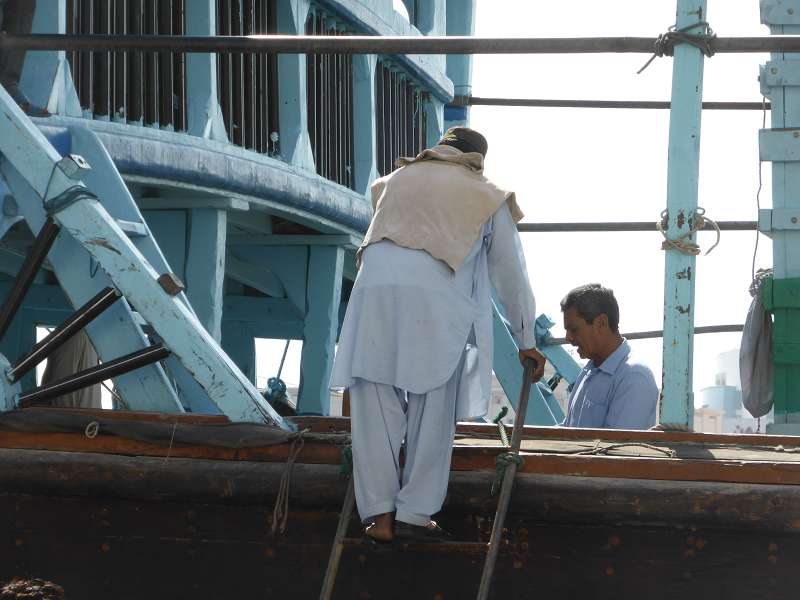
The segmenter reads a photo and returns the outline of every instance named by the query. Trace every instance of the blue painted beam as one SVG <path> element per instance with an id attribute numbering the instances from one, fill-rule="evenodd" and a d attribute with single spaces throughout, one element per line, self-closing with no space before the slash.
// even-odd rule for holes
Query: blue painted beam
<path id="1" fill-rule="evenodd" d="M 553 366 L 558 374 L 571 386 L 574 384 L 582 368 L 561 345 L 551 345 L 548 343 L 552 336 L 550 330 L 556 323 L 546 315 L 542 314 L 537 318 L 535 326 L 535 332 L 537 347 L 544 356 Z"/>
<path id="2" fill-rule="evenodd" d="M 308 131 L 307 106 L 307 87 L 306 54 L 280 54 L 277 59 L 278 67 L 278 87 L 280 91 L 281 103 L 279 114 L 280 140 L 280 155 L 287 163 L 308 171 L 315 172 L 315 164 Z M 305 34 L 305 25 L 310 5 L 309 0 L 292 0 L 279 2 L 277 7 L 278 33 L 290 35 Z"/>
<path id="3" fill-rule="evenodd" d="M 674 53 L 669 138 L 667 183 L 668 237 L 674 239 L 688 232 L 696 218 L 698 190 L 701 113 L 704 57 L 700 49 L 689 44 L 676 44 Z M 693 349 L 696 265 L 695 257 L 670 248 L 666 250 L 665 264 L 662 391 L 659 407 L 659 422 L 692 425 L 694 412 L 693 389 Z M 678 0 L 676 27 L 680 29 L 707 20 L 706 0 Z M 703 28 L 697 27 L 689 31 L 701 33 Z"/>
<path id="4" fill-rule="evenodd" d="M 517 402 L 523 382 L 523 371 L 519 358 L 519 349 L 513 337 L 506 326 L 497 306 L 494 304 L 493 317 L 493 324 L 494 346 L 493 369 L 500 384 L 513 406 Z M 550 394 L 543 392 L 539 385 L 532 385 L 530 394 L 525 423 L 531 425 L 555 425 L 563 421 L 564 415 L 555 398 Z"/>
<path id="5" fill-rule="evenodd" d="M 220 143 L 172 132 L 98 121 L 81 121 L 97 135 L 126 181 L 137 182 L 147 185 L 162 185 L 186 190 L 185 195 L 201 194 L 242 199 L 262 211 L 307 225 L 319 231 L 333 233 L 363 234 L 368 227 L 372 214 L 371 206 L 364 196 L 322 178 L 312 172 L 295 167 L 277 159 L 248 151 L 230 144 Z M 66 132 L 66 125 L 75 125 L 75 120 L 53 117 L 46 119 L 33 119 L 55 144 Z"/>
<path id="6" fill-rule="evenodd" d="M 223 303 L 223 284 L 225 273 L 225 248 L 227 228 L 227 213 L 221 210 L 207 209 L 194 209 L 189 212 L 188 241 L 187 259 L 185 270 L 185 281 L 188 298 L 199 320 L 210 334 L 218 343 L 221 339 L 221 327 Z"/>
<path id="7" fill-rule="evenodd" d="M 304 413 L 321 414 L 330 414 L 330 399 L 329 384 L 335 350 L 335 343 L 337 339 L 344 253 L 344 248 L 333 246 L 312 246 L 309 250 L 309 260 L 306 303 L 307 307 L 303 337 L 303 347 L 301 361 L 301 377 L 298 402 L 298 410 Z"/>
<path id="8" fill-rule="evenodd" d="M 376 162 L 376 98 L 375 83 L 377 60 L 377 55 L 353 55 L 353 153 L 355 190 L 369 198 L 369 189 L 372 182 L 379 177 Z"/>
<path id="9" fill-rule="evenodd" d="M 230 358 L 237 366 L 248 381 L 255 384 L 256 380 L 256 361 L 254 333 L 248 322 L 224 320 L 222 327 L 222 347 Z"/>
<path id="10" fill-rule="evenodd" d="M 24 66 L 19 83 L 20 88 L 34 107 L 46 109 L 48 113 L 79 117 L 83 112 L 73 84 L 69 65 L 64 51 L 52 52 L 31 51 L 26 53 Z M 39 2 L 36 8 L 32 25 L 32 33 L 66 33 L 66 3 L 60 2 L 55 3 Z"/>
<path id="11" fill-rule="evenodd" d="M 447 0 L 446 7 L 446 22 L 447 36 L 470 36 L 474 34 L 474 23 L 476 6 L 474 0 Z M 448 55 L 446 59 L 447 63 L 446 73 L 453 83 L 455 96 L 469 96 L 472 92 L 471 78 L 472 70 L 472 55 Z M 467 107 L 459 107 L 458 112 L 445 112 L 446 128 L 458 125 L 466 125 L 469 119 L 469 112 Z"/>
<path id="12" fill-rule="evenodd" d="M 224 141 L 228 140 L 217 96 L 217 55 L 213 53 L 204 54 L 196 53 L 185 54 L 186 63 L 187 111 L 188 134 L 202 138 Z M 185 19 L 186 35 L 199 36 L 216 36 L 216 2 L 212 0 L 194 0 L 185 4 Z"/>

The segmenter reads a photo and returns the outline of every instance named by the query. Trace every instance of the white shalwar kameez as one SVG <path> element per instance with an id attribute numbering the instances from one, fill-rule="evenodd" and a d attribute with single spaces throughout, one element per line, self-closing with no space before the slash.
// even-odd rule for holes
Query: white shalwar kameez
<path id="1" fill-rule="evenodd" d="M 456 271 L 424 251 L 405 248 L 386 240 L 368 245 L 363 252 L 362 263 L 351 294 L 340 337 L 330 385 L 350 388 L 355 487 L 357 504 L 362 519 L 396 510 L 396 520 L 424 526 L 443 504 L 448 483 L 455 423 L 458 419 L 486 415 L 490 397 L 493 348 L 492 283 L 504 310 L 512 333 L 521 349 L 534 348 L 535 301 L 530 287 L 519 235 L 507 204 L 503 204 L 485 224 L 466 259 Z M 404 439 L 406 443 L 405 470 L 401 472 L 398 453 Z"/>

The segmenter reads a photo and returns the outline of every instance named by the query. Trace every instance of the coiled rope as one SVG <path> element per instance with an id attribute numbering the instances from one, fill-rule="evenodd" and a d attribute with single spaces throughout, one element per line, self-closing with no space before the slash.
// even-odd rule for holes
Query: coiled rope
<path id="1" fill-rule="evenodd" d="M 695 210 L 691 225 L 687 232 L 675 238 L 670 239 L 667 234 L 665 227 L 668 220 L 668 208 L 661 212 L 661 218 L 656 225 L 658 230 L 664 238 L 661 247 L 663 251 L 671 248 L 688 255 L 699 255 L 701 250 L 698 244 L 691 240 L 691 237 L 698 231 L 702 229 L 709 223 L 716 231 L 717 236 L 715 243 L 703 254 L 707 255 L 719 244 L 721 237 L 721 232 L 719 226 L 711 219 L 705 216 L 705 209 L 699 206 Z"/>
<path id="2" fill-rule="evenodd" d="M 701 50 L 705 56 L 711 58 L 714 54 L 713 43 L 717 36 L 708 23 L 704 21 L 700 22 L 678 29 L 675 25 L 671 26 L 668 31 L 658 36 L 654 44 L 654 53 L 641 69 L 636 74 L 641 74 L 656 58 L 665 56 L 674 56 L 674 46 L 679 43 L 687 43 Z M 704 29 L 699 33 L 688 33 L 688 31 L 697 27 L 701 27 Z"/>

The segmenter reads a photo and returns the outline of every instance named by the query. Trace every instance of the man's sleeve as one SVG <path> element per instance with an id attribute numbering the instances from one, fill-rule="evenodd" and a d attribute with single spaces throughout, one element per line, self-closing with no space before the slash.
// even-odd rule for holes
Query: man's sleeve
<path id="1" fill-rule="evenodd" d="M 518 231 L 511 215 L 507 204 L 503 203 L 493 216 L 493 226 L 488 253 L 488 265 L 490 278 L 497 294 L 497 298 L 505 310 L 505 315 L 509 322 L 511 331 L 520 349 L 527 349 L 535 347 L 534 327 L 536 315 L 535 299 L 530 286 L 524 255 Z"/>
<path id="2" fill-rule="evenodd" d="M 658 389 L 651 374 L 647 374 L 639 371 L 632 371 L 627 373 L 617 385 L 610 402 L 605 424 L 606 428 L 641 430 L 648 429 L 655 424 L 655 416 L 658 397 Z"/>

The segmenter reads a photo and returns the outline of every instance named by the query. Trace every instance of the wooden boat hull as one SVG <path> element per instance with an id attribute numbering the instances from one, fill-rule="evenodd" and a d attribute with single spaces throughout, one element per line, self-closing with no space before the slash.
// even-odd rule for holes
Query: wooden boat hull
<path id="1" fill-rule="evenodd" d="M 292 470 L 287 531 L 277 535 L 271 533 L 272 514 L 288 448 L 282 446 L 229 453 L 218 449 L 167 448 L 112 439 L 94 442 L 76 434 L 40 434 L 21 439 L 2 432 L 0 454 L 0 580 L 16 576 L 40 576 L 63 584 L 72 599 L 192 598 L 317 598 L 347 481 L 340 473 L 337 447 L 308 444 Z M 491 598 L 537 598 L 552 594 L 567 598 L 668 598 L 702 596 L 709 598 L 796 598 L 800 552 L 800 484 L 663 479 L 670 458 L 531 454 L 516 482 Z M 378 550 L 361 543 L 346 547 L 336 588 L 336 599 L 404 598 L 461 599 L 475 596 L 495 503 L 486 493 L 494 473 L 480 457 L 498 451 L 484 447 L 456 449 L 449 493 L 441 521 L 465 547 L 448 544 L 398 544 Z M 650 462 L 654 478 L 595 475 L 605 461 Z M 750 462 L 745 466 L 763 470 L 763 479 L 794 476 L 793 463 Z M 541 465 L 552 471 L 554 458 L 590 467 L 566 466 L 560 472 L 533 472 Z M 721 479 L 734 461 L 718 465 Z M 350 534 L 359 535 L 355 521 Z"/>

